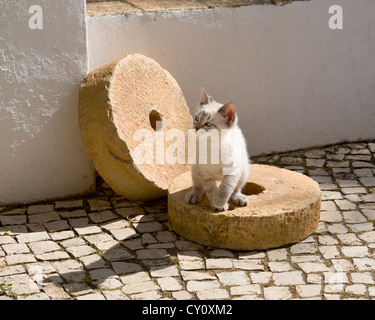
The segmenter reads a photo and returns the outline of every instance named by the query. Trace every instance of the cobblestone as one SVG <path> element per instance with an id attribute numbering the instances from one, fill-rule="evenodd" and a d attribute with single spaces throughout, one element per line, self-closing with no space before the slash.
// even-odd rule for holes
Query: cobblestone
<path id="1" fill-rule="evenodd" d="M 286 300 L 292 298 L 292 294 L 289 288 L 287 287 L 279 286 L 281 287 L 274 286 L 264 287 L 264 299 L 267 300 Z"/>
<path id="2" fill-rule="evenodd" d="M 214 288 L 214 289 L 199 291 L 196 294 L 199 300 L 225 300 L 230 298 L 229 294 L 228 294 L 227 290 L 218 288 Z"/>
<path id="3" fill-rule="evenodd" d="M 17 254 L 13 255 L 9 255 L 5 257 L 5 260 L 6 262 L 9 266 L 18 264 L 22 264 L 32 262 L 36 262 L 35 256 L 31 254 Z"/>
<path id="4" fill-rule="evenodd" d="M 0 295 L 0 299 L 39 300 L 68 299 L 83 300 L 172 299 L 180 300 L 197 299 L 336 299 L 375 299 L 375 171 L 375 143 L 351 143 L 257 158 L 252 162 L 286 167 L 309 175 L 320 184 L 323 193 L 320 223 L 317 232 L 303 241 L 280 248 L 258 251 L 236 251 L 206 247 L 182 238 L 172 230 L 168 220 L 166 198 L 152 203 L 131 202 L 117 195 L 98 177 L 98 192 L 92 196 L 28 205 L 0 206 L 0 283 L 11 284 L 14 294 Z"/>
<path id="5" fill-rule="evenodd" d="M 223 272 L 217 273 L 220 283 L 221 283 L 225 286 L 238 286 L 250 284 L 250 282 L 246 272 L 240 271 L 232 271 L 230 272 Z"/>

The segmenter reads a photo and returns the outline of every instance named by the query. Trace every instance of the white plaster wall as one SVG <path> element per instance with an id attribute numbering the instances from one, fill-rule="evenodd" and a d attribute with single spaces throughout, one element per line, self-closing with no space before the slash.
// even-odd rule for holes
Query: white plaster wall
<path id="1" fill-rule="evenodd" d="M 196 10 L 133 14 L 126 16 L 96 16 L 88 19 L 89 50 L 89 69 L 93 68 L 120 56 L 132 53 L 142 53 L 156 60 L 175 77 L 182 89 L 192 112 L 200 97 L 200 87 L 204 86 L 219 102 L 234 101 L 240 116 L 240 124 L 248 141 L 249 151 L 252 155 L 328 144 L 349 140 L 353 141 L 375 137 L 375 0 L 312 0 L 308 2 L 297 2 L 284 6 L 252 6 L 236 8 L 218 8 L 211 10 Z M 344 15 L 344 29 L 333 31 L 328 28 L 329 7 L 334 4 L 342 5 Z"/>
<path id="2" fill-rule="evenodd" d="M 87 34 L 85 14 L 85 0 L 20 0 L 14 1 L 0 0 L 0 203 L 28 202 L 66 197 L 92 191 L 94 187 L 94 171 L 83 146 L 79 131 L 77 110 L 79 83 L 87 72 Z M 28 23 L 31 16 L 28 8 L 33 5 L 40 5 L 43 10 L 44 25 L 42 30 L 31 30 Z"/>

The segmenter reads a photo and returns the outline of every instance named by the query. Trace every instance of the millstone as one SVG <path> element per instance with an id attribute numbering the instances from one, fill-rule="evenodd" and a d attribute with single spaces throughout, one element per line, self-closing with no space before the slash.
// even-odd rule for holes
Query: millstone
<path id="1" fill-rule="evenodd" d="M 136 54 L 121 58 L 96 68 L 90 72 L 81 84 L 79 104 L 79 121 L 81 133 L 85 147 L 97 171 L 117 193 L 131 200 L 147 201 L 165 196 L 172 180 L 178 175 L 188 170 L 187 141 L 163 139 L 163 134 L 171 129 L 181 130 L 187 138 L 187 130 L 192 127 L 192 119 L 183 94 L 175 79 L 155 61 L 142 55 Z M 170 164 L 159 157 L 172 145 L 185 149 L 185 160 L 174 164 Z M 134 158 L 135 151 L 142 142 L 151 153 L 147 158 L 148 163 L 142 163 Z M 137 138 L 137 133 L 142 135 L 142 130 L 149 132 L 153 139 Z M 160 138 L 165 142 L 163 150 L 156 151 L 156 145 L 160 148 Z M 163 126 L 157 125 L 159 121 Z"/>
<path id="2" fill-rule="evenodd" d="M 214 247 L 238 250 L 258 250 L 278 247 L 301 241 L 316 231 L 320 217 L 321 199 L 321 193 L 318 183 L 306 176 L 289 170 L 263 165 L 250 165 L 250 175 L 242 192 L 249 196 L 250 204 L 245 207 L 237 207 L 229 201 L 229 211 L 219 212 L 212 210 L 206 195 L 200 204 L 187 204 L 184 200 L 185 195 L 192 189 L 191 173 L 187 172 L 180 175 L 172 182 L 168 192 L 168 212 L 169 220 L 174 230 L 183 237 L 201 244 Z"/>

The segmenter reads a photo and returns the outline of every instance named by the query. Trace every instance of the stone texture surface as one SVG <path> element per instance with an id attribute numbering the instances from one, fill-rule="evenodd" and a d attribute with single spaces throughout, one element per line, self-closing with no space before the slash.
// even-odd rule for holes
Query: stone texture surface
<path id="1" fill-rule="evenodd" d="M 173 0 L 166 0 L 162 1 L 152 0 L 147 1 L 139 0 L 127 0 L 128 3 L 136 7 L 141 9 L 143 11 L 151 11 L 170 10 L 187 9 L 185 8 L 194 9 L 200 9 L 207 8 L 205 5 L 196 0 L 181 0 L 177 1 Z"/>
<path id="2" fill-rule="evenodd" d="M 89 156 L 98 172 L 116 192 L 131 200 L 152 200 L 166 195 L 169 186 L 174 177 L 188 170 L 189 166 L 185 164 L 169 164 L 166 158 L 161 164 L 157 164 L 155 143 L 157 128 L 154 121 L 161 120 L 163 124 L 162 130 L 178 129 L 187 134 L 187 130 L 192 127 L 192 119 L 183 94 L 174 78 L 155 61 L 142 55 L 136 54 L 117 59 L 91 71 L 81 84 L 79 104 L 79 120 L 82 138 Z M 153 139 L 145 139 L 143 146 L 152 153 L 146 157 L 153 164 L 140 163 L 140 159 L 134 156 L 136 150 L 140 143 L 134 139 L 136 133 L 146 129 Z M 168 148 L 175 141 L 165 141 L 163 156 Z M 187 142 L 181 141 L 176 143 L 185 143 L 182 147 L 187 151 Z M 187 152 L 185 162 L 187 163 Z"/>
<path id="3" fill-rule="evenodd" d="M 297 242 L 307 237 L 317 229 L 320 215 L 321 192 L 318 183 L 303 175 L 288 170 L 262 165 L 250 165 L 250 174 L 248 179 L 250 204 L 246 207 L 234 207 L 232 203 L 229 210 L 224 212 L 216 212 L 212 210 L 206 197 L 197 205 L 187 204 L 184 200 L 186 193 L 190 191 L 192 185 L 190 171 L 177 177 L 172 183 L 168 192 L 168 210 L 169 220 L 176 232 L 188 239 L 205 245 L 222 248 L 242 250 L 265 249 L 282 246 L 291 243 Z M 260 190 L 264 190 L 257 194 Z"/>
<path id="4" fill-rule="evenodd" d="M 269 4 L 280 5 L 302 0 L 166 0 L 162 1 L 154 0 L 150 0 L 146 1 L 142 0 L 122 0 L 118 1 L 104 0 L 87 0 L 87 15 L 92 16 L 96 15 L 115 14 L 127 14 L 151 11 L 158 11 L 190 9 L 205 9 L 219 7 L 237 7 L 251 5 L 262 5 Z"/>
<path id="5" fill-rule="evenodd" d="M 362 142 L 338 145 L 253 158 L 254 163 L 279 165 L 275 159 L 290 158 L 301 158 L 302 167 L 287 167 L 292 170 L 302 171 L 318 182 L 321 189 L 340 193 L 342 200 L 349 200 L 354 195 L 359 196 L 355 202 L 356 210 L 340 208 L 334 200 L 322 200 L 322 212 L 317 231 L 299 243 L 286 245 L 281 248 L 262 250 L 230 250 L 204 246 L 183 238 L 174 231 L 168 220 L 166 198 L 151 202 L 132 202 L 115 193 L 101 178 L 97 179 L 98 190 L 95 195 L 71 199 L 64 203 L 52 201 L 37 205 L 0 206 L 0 217 L 23 215 L 27 220 L 24 224 L 6 225 L 0 222 L 0 300 L 83 300 L 194 299 L 308 299 L 319 300 L 357 299 L 366 300 L 375 299 L 375 208 L 371 196 L 375 191 L 374 187 L 363 184 L 352 165 L 348 157 L 361 153 L 369 155 L 368 164 L 374 164 L 375 143 Z M 64 222 L 65 230 L 43 229 L 52 222 L 46 222 L 38 227 L 28 222 L 30 216 L 48 212 L 56 212 L 62 219 L 51 223 Z M 341 173 L 337 176 L 324 161 L 316 162 L 317 167 L 307 166 L 307 159 L 317 159 L 333 161 L 348 161 L 349 173 Z M 108 211 L 114 215 L 104 215 L 109 219 L 104 222 L 89 220 L 88 215 Z M 129 230 L 127 238 L 124 232 L 120 240 L 111 233 L 119 230 Z M 161 225 L 154 229 L 135 227 L 154 222 Z M 345 192 L 344 188 L 360 188 L 350 193 Z M 81 210 L 79 217 L 74 218 L 76 210 Z"/>
<path id="6" fill-rule="evenodd" d="M 88 0 L 87 3 L 87 9 L 86 11 L 88 16 L 102 15 L 111 14 L 126 14 L 138 12 L 141 12 L 141 10 L 130 4 L 125 2 L 115 1 L 92 1 Z"/>

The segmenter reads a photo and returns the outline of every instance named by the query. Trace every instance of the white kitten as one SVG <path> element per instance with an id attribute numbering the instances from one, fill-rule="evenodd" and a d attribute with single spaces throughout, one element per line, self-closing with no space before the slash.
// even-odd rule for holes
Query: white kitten
<path id="1" fill-rule="evenodd" d="M 220 137 L 220 142 L 214 145 L 212 138 L 207 142 L 208 153 L 211 157 L 210 162 L 202 160 L 198 154 L 197 164 L 193 164 L 192 169 L 193 190 L 186 197 L 186 202 L 193 204 L 199 203 L 205 192 L 213 208 L 219 211 L 223 211 L 228 210 L 228 201 L 231 200 L 238 206 L 246 206 L 249 202 L 248 197 L 240 192 L 246 182 L 249 172 L 249 163 L 246 144 L 244 137 L 238 125 L 238 117 L 235 106 L 230 102 L 223 104 L 217 102 L 207 94 L 203 87 L 200 106 L 195 114 L 194 125 L 197 132 L 197 143 L 199 143 L 199 137 L 206 135 Z M 212 150 L 219 152 L 218 161 L 214 161 L 215 155 L 213 156 Z M 220 187 L 217 187 L 216 181 L 221 181 Z"/>

